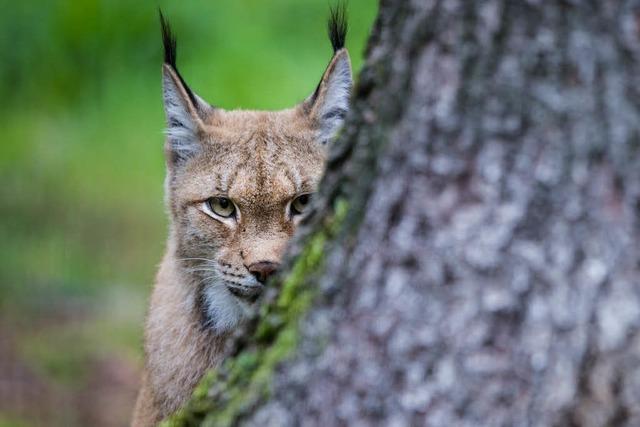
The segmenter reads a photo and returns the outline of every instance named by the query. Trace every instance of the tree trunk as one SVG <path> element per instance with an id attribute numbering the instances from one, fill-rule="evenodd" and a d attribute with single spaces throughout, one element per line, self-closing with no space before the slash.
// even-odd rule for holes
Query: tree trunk
<path id="1" fill-rule="evenodd" d="M 323 186 L 325 208 L 309 225 L 298 257 L 278 292 L 272 289 L 259 316 L 233 348 L 228 362 L 199 388 L 192 402 L 171 421 L 176 425 L 209 424 L 296 426 L 420 425 L 441 426 L 568 426 L 640 425 L 640 9 L 637 2 L 510 1 L 382 0 L 348 122 L 334 150 Z"/>

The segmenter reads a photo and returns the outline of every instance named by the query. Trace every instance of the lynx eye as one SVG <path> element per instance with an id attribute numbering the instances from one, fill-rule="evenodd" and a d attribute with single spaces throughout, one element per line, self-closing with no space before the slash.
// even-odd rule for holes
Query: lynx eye
<path id="1" fill-rule="evenodd" d="M 299 215 L 303 213 L 307 209 L 310 204 L 311 200 L 311 194 L 303 194 L 294 199 L 291 205 L 291 209 L 292 215 Z"/>
<path id="2" fill-rule="evenodd" d="M 219 216 L 224 218 L 228 218 L 234 215 L 235 211 L 235 207 L 233 203 L 227 198 L 221 197 L 213 197 L 208 199 L 206 203 L 209 209 L 214 213 Z"/>

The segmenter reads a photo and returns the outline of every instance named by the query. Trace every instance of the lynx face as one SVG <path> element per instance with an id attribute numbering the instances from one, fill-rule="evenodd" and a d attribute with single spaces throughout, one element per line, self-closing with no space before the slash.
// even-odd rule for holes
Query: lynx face
<path id="1" fill-rule="evenodd" d="M 168 27 L 163 19 L 163 35 L 165 50 L 165 63 L 163 69 L 163 94 L 168 126 L 165 147 L 168 171 L 166 189 L 171 221 L 171 233 L 176 261 L 186 282 L 197 289 L 196 308 L 201 314 L 203 324 L 219 332 L 227 331 L 239 323 L 249 307 L 259 296 L 268 277 L 277 270 L 288 241 L 306 212 L 323 172 L 328 143 L 341 125 L 348 108 L 348 99 L 352 84 L 349 56 L 343 47 L 346 28 L 333 29 L 334 55 L 315 92 L 302 103 L 291 109 L 274 112 L 246 111 L 226 111 L 211 106 L 191 91 L 178 72 L 175 63 L 176 45 Z"/>

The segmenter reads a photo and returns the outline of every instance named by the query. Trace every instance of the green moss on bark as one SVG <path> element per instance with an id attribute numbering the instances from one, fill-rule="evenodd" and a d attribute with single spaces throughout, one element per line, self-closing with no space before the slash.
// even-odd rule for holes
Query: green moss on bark
<path id="1" fill-rule="evenodd" d="M 299 322 L 310 306 L 317 290 L 314 282 L 323 268 L 324 254 L 327 241 L 339 231 L 347 212 L 347 203 L 343 200 L 338 200 L 334 206 L 333 212 L 315 233 L 311 235 L 288 275 L 284 279 L 277 299 L 272 303 L 262 305 L 258 321 L 252 336 L 240 353 L 224 362 L 222 367 L 207 374 L 195 390 L 189 402 L 180 410 L 161 424 L 165 427 L 179 427 L 199 425 L 210 426 L 229 426 L 241 415 L 248 412 L 258 402 L 268 396 L 272 374 L 277 365 L 291 355 L 298 343 L 299 333 Z"/>

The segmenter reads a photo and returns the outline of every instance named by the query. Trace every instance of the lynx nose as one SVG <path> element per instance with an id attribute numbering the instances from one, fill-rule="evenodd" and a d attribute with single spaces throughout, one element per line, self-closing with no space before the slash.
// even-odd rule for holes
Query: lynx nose
<path id="1" fill-rule="evenodd" d="M 276 271 L 280 264 L 274 262 L 264 261 L 260 262 L 254 263 L 249 266 L 248 267 L 249 272 L 256 277 L 257 280 L 261 283 L 265 283 L 268 278 Z"/>

